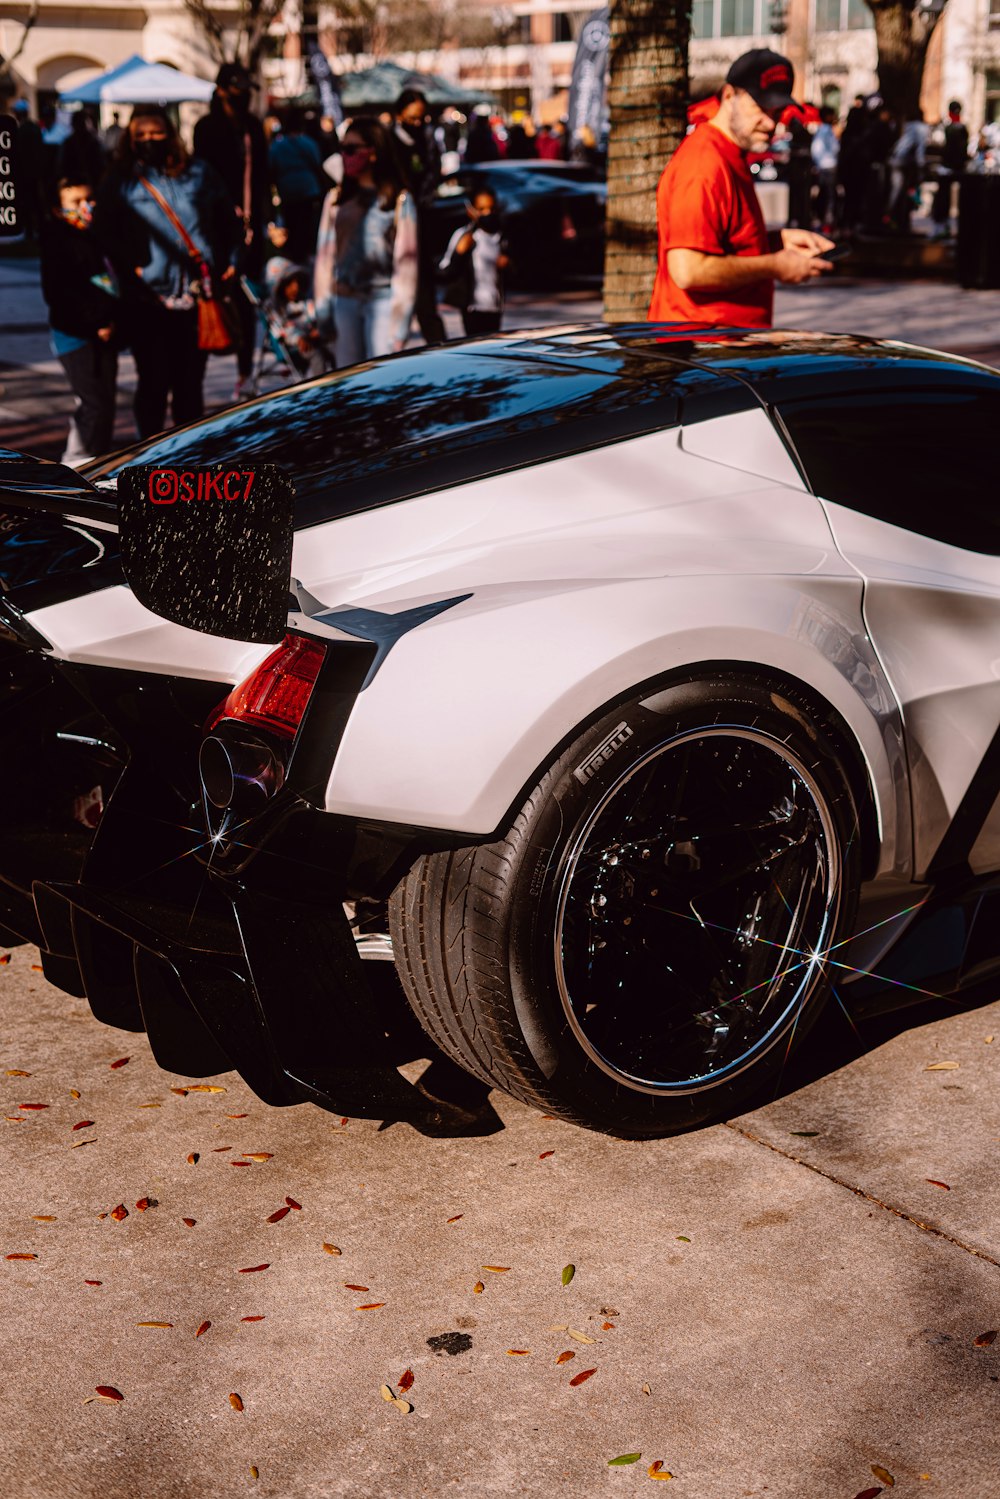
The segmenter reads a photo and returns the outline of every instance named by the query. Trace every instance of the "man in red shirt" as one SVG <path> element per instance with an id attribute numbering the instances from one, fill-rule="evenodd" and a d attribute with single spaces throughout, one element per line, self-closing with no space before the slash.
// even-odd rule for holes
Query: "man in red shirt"
<path id="1" fill-rule="evenodd" d="M 650 321 L 693 322 L 717 325 L 767 327 L 772 323 L 774 281 L 801 283 L 833 268 L 820 257 L 834 242 L 803 229 L 783 229 L 773 250 L 746 159 L 748 152 L 765 150 L 784 111 L 792 104 L 793 71 L 788 61 L 769 49 L 754 49 L 734 61 L 721 92 L 719 109 L 713 118 L 698 126 L 678 148 L 660 179 L 657 195 L 659 249 L 658 268 L 649 315 Z"/>

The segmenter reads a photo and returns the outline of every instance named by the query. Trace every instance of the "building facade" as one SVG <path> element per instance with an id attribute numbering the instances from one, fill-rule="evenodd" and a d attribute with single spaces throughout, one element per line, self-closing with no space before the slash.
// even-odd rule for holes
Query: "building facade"
<path id="1" fill-rule="evenodd" d="M 693 0 L 690 66 L 693 98 L 703 97 L 719 86 L 733 58 L 752 46 L 772 46 L 786 54 L 794 64 L 799 97 L 846 111 L 855 96 L 876 89 L 876 46 L 871 14 L 863 0 Z M 41 0 L 35 25 L 23 37 L 31 0 L 5 0 L 0 25 L 0 51 L 8 58 L 24 43 L 14 65 L 15 80 L 35 108 L 136 53 L 207 78 L 216 68 L 205 41 L 178 0 Z M 475 45 L 447 42 L 431 50 L 395 55 L 405 65 L 436 71 L 460 84 L 489 90 L 508 112 L 525 111 L 542 120 L 564 113 L 577 36 L 590 10 L 599 8 L 600 0 L 575 0 L 574 10 L 561 9 L 566 0 L 514 0 L 507 8 L 475 0 L 482 19 Z M 1000 0 L 950 0 L 932 41 L 924 82 L 924 113 L 932 122 L 944 116 L 950 98 L 961 99 L 971 126 L 1000 118 Z M 289 0 L 282 36 L 278 34 L 264 74 L 274 94 L 291 96 L 305 85 L 304 67 L 294 43 L 301 0 Z M 320 30 L 325 49 L 339 52 L 331 61 L 338 72 L 375 59 L 354 57 L 346 48 L 347 36 L 333 24 Z M 221 19 L 238 13 L 238 0 L 216 0 L 212 8 Z"/>

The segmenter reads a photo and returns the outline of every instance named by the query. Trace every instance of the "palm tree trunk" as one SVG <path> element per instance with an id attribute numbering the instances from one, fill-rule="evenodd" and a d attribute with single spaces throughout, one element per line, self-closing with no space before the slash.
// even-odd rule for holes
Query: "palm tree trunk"
<path id="1" fill-rule="evenodd" d="M 604 294 L 605 319 L 612 322 L 646 319 L 657 264 L 656 187 L 668 160 L 685 136 L 688 98 L 688 49 L 690 22 L 687 0 L 610 0 L 609 104 L 611 125 L 608 164 L 607 240 Z"/>

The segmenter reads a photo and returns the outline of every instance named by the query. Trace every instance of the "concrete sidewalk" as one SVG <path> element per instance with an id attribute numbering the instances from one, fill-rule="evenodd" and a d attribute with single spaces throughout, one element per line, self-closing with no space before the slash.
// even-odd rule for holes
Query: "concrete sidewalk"
<path id="1" fill-rule="evenodd" d="M 7 1077 L 0 1076 L 7 1147 L 1 1240 L 6 1263 L 5 1350 L 10 1375 L 0 1392 L 0 1464 L 33 1499 L 223 1499 L 248 1491 L 276 1499 L 416 1499 L 448 1493 L 467 1499 L 635 1494 L 659 1460 L 681 1499 L 846 1499 L 892 1486 L 893 1496 L 994 1499 L 1000 1485 L 1000 1235 L 996 1178 L 1000 1147 L 1000 1003 L 897 1032 L 885 1045 L 731 1123 L 648 1144 L 614 1141 L 544 1117 L 502 1095 L 492 1096 L 502 1129 L 473 1139 L 426 1139 L 407 1126 L 335 1118 L 309 1106 L 269 1110 L 232 1074 L 211 1081 L 217 1093 L 178 1093 L 187 1080 L 158 1072 L 144 1038 L 107 1029 L 33 970 L 34 951 L 20 948 L 0 974 Z M 412 1371 L 409 1414 L 379 1395 Z M 108 1384 L 126 1397 L 117 1406 L 87 1400 Z M 251 1169 L 231 1171 L 243 1151 L 257 1152 Z M 288 1195 L 302 1208 L 270 1222 Z M 641 1453 L 635 1466 L 609 1467 L 613 1457 Z M 129 1210 L 120 1224 L 106 1215 L 120 1202 Z"/>
<path id="2" fill-rule="evenodd" d="M 777 288 L 775 318 L 778 327 L 866 334 L 911 342 L 969 356 L 1000 366 L 1000 291 L 968 291 L 943 282 L 854 281 L 835 276 L 817 285 Z M 73 402 L 59 364 L 50 351 L 46 308 L 41 296 L 37 260 L 0 259 L 0 443 L 56 459 L 61 454 Z M 591 288 L 550 294 L 515 293 L 507 303 L 506 326 L 512 329 L 601 319 L 603 306 Z M 206 406 L 211 411 L 231 403 L 237 374 L 234 357 L 209 358 L 205 386 Z M 135 386 L 134 362 L 126 352 L 120 362 L 115 445 L 124 446 L 135 438 L 130 408 Z M 459 315 L 443 308 L 448 337 L 462 337 Z"/>

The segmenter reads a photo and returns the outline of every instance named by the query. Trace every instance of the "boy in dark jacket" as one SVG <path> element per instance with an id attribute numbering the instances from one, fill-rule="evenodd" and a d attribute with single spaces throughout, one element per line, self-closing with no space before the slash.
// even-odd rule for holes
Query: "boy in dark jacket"
<path id="1" fill-rule="evenodd" d="M 118 305 L 114 276 L 92 233 L 93 190 L 90 183 L 62 179 L 58 187 L 58 206 L 42 218 L 40 239 L 42 291 L 49 308 L 52 349 L 60 360 L 77 401 L 62 462 L 76 467 L 112 448 L 118 356 L 114 342 Z"/>

